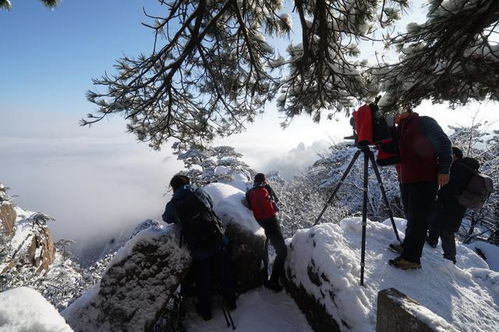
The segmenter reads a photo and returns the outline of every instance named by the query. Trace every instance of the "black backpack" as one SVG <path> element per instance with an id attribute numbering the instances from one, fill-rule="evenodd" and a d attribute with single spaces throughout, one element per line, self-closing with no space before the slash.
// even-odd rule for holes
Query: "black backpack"
<path id="1" fill-rule="evenodd" d="M 187 194 L 182 200 L 175 202 L 175 210 L 182 226 L 182 235 L 191 250 L 201 249 L 202 250 L 208 250 L 215 249 L 222 244 L 224 236 L 223 226 L 221 221 L 212 210 L 211 208 L 207 207 L 196 191 Z"/>
<path id="2" fill-rule="evenodd" d="M 479 208 L 483 206 L 485 202 L 493 191 L 493 182 L 491 178 L 487 176 L 482 174 L 468 166 L 461 163 L 460 166 L 464 167 L 473 173 L 467 185 L 461 194 L 457 195 L 458 203 L 467 208 Z"/>

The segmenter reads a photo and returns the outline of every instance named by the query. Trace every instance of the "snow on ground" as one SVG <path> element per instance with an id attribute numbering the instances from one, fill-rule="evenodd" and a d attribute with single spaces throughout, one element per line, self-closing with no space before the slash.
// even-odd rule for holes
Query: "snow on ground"
<path id="1" fill-rule="evenodd" d="M 0 293 L 0 331 L 13 331 L 62 332 L 68 332 L 73 330 L 66 323 L 64 319 L 50 303 L 40 294 L 35 290 L 25 287 L 20 287 Z"/>
<path id="2" fill-rule="evenodd" d="M 422 269 L 410 271 L 400 270 L 388 265 L 387 261 L 398 256 L 387 250 L 388 243 L 394 242 L 395 235 L 388 220 L 384 223 L 368 222 L 364 287 L 359 286 L 361 234 L 361 218 L 346 218 L 338 224 L 324 224 L 297 232 L 291 242 L 294 248 L 286 263 L 292 268 L 307 291 L 323 303 L 328 311 L 346 322 L 355 331 L 375 331 L 377 294 L 380 290 L 393 287 L 411 297 L 459 329 L 469 331 L 496 331 L 499 324 L 499 273 L 490 270 L 485 262 L 473 250 L 461 245 L 457 247 L 457 265 L 443 259 L 440 247 L 435 249 L 425 245 L 422 260 Z M 318 286 L 312 283 L 309 275 L 311 270 L 327 281 Z M 404 221 L 398 219 L 399 231 L 404 229 Z M 336 294 L 333 298 L 321 294 L 328 294 L 331 289 Z"/>
<path id="3" fill-rule="evenodd" d="M 473 250 L 480 249 L 486 258 L 486 261 L 492 271 L 493 270 L 499 273 L 499 246 L 493 245 L 493 244 L 480 241 L 476 241 L 466 245 L 465 246 Z"/>
<path id="4" fill-rule="evenodd" d="M 242 191 L 230 185 L 219 183 L 212 183 L 202 188 L 209 193 L 213 201 L 215 213 L 224 221 L 229 221 L 238 224 L 251 232 L 263 235 L 263 229 L 258 224 L 254 218 L 253 213 L 245 205 L 245 193 Z"/>
<path id="5" fill-rule="evenodd" d="M 231 313 L 237 332 L 262 332 L 266 331 L 285 332 L 303 332 L 312 331 L 306 320 L 304 314 L 300 311 L 295 303 L 285 292 L 275 293 L 264 288 L 259 288 L 243 294 L 238 299 L 237 304 L 238 308 Z M 195 332 L 226 331 L 230 330 L 227 325 L 221 309 L 219 299 L 215 298 L 213 306 L 213 318 L 209 321 L 204 321 L 194 312 L 190 311 L 185 319 L 188 332 Z"/>

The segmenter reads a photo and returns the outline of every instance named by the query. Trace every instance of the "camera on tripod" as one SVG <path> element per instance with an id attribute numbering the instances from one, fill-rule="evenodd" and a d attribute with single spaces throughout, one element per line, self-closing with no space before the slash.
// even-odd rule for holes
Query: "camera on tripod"
<path id="1" fill-rule="evenodd" d="M 380 111 L 378 104 L 381 96 L 378 96 L 373 103 L 363 105 L 353 113 L 350 123 L 353 128 L 353 135 L 344 139 L 354 139 L 356 147 L 363 148 L 375 145 L 378 152 L 376 163 L 380 166 L 394 165 L 400 161 L 397 144 L 392 140 L 392 130 L 386 118 Z"/>
<path id="2" fill-rule="evenodd" d="M 355 139 L 355 143 L 358 148 L 353 157 L 350 163 L 343 174 L 316 220 L 314 226 L 318 224 L 327 208 L 333 200 L 336 194 L 362 152 L 364 157 L 363 170 L 363 192 L 362 215 L 362 234 L 360 274 L 360 285 L 364 286 L 364 273 L 366 241 L 367 211 L 368 200 L 369 178 L 368 170 L 370 162 L 374 171 L 384 201 L 389 214 L 390 220 L 397 240 L 401 243 L 395 223 L 393 213 L 385 191 L 381 176 L 379 171 L 377 165 L 382 166 L 394 164 L 400 161 L 398 151 L 388 151 L 387 147 L 398 149 L 398 144 L 392 140 L 390 128 L 386 119 L 380 112 L 377 103 L 381 97 L 377 97 L 374 103 L 364 105 L 354 112 L 350 122 L 354 130 L 354 135 L 350 137 L 344 137 L 348 139 Z M 371 148 L 374 144 L 378 150 L 376 161 Z"/>

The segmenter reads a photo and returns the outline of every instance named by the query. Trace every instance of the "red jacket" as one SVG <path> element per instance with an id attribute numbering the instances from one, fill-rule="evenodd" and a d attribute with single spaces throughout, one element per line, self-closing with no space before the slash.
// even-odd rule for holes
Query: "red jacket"
<path id="1" fill-rule="evenodd" d="M 438 174 L 448 174 L 451 162 L 451 144 L 447 136 L 433 119 L 428 117 L 420 117 L 417 113 L 413 113 L 399 123 L 396 134 L 399 143 L 400 159 L 400 163 L 397 168 L 400 183 L 404 184 L 411 183 L 431 181 L 437 181 Z"/>

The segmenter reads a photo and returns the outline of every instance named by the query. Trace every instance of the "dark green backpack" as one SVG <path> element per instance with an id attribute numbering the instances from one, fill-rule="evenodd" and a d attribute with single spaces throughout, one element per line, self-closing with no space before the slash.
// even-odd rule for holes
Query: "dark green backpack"
<path id="1" fill-rule="evenodd" d="M 215 249 L 222 244 L 224 236 L 224 229 L 221 221 L 211 209 L 207 207 L 196 191 L 186 195 L 181 201 L 175 202 L 175 206 L 176 212 L 182 226 L 182 235 L 191 250 L 208 250 Z"/>

